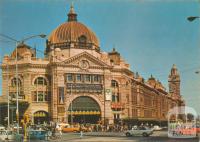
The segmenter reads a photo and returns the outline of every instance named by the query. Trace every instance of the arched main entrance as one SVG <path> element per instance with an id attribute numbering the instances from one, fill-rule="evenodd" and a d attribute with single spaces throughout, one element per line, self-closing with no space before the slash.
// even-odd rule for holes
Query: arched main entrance
<path id="1" fill-rule="evenodd" d="M 90 123 L 94 124 L 98 122 L 101 118 L 101 112 L 99 104 L 93 99 L 90 97 L 85 96 L 81 96 L 72 101 L 72 105 L 71 102 L 68 109 L 68 120 L 70 124 L 72 122 L 71 119 L 72 118 L 73 118 L 73 122 L 76 123 Z"/>
<path id="2" fill-rule="evenodd" d="M 49 117 L 47 112 L 43 111 L 38 111 L 34 113 L 34 124 L 43 124 L 45 121 L 46 123 L 49 122 Z"/>

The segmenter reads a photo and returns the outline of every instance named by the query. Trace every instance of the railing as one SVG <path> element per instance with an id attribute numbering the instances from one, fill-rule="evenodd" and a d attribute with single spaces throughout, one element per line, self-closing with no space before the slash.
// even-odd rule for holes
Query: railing
<path id="1" fill-rule="evenodd" d="M 71 44 L 74 44 L 74 48 L 79 48 L 88 49 L 92 49 L 93 46 L 95 46 L 95 49 L 98 53 L 100 51 L 99 47 L 96 45 L 92 43 L 88 43 L 76 42 L 65 42 L 63 43 L 58 43 L 48 44 L 48 47 L 51 47 L 53 44 L 54 48 L 56 48 L 69 49 Z"/>

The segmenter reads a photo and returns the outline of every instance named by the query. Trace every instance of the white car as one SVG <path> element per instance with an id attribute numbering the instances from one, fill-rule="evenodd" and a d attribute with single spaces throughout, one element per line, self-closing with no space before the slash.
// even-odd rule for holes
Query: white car
<path id="1" fill-rule="evenodd" d="M 158 131 L 163 129 L 157 125 L 156 124 L 153 128 L 153 130 Z"/>
<path id="2" fill-rule="evenodd" d="M 15 141 L 16 139 L 16 133 L 12 132 L 14 131 L 6 130 L 0 130 L 0 141 Z M 22 140 L 22 136 L 20 134 L 19 136 L 19 140 Z"/>
<path id="3" fill-rule="evenodd" d="M 145 137 L 147 137 L 153 134 L 153 129 L 150 129 L 146 127 L 137 127 L 139 128 L 134 128 L 130 130 L 126 131 L 125 130 L 125 135 L 128 137 L 136 135 L 141 135 Z"/>

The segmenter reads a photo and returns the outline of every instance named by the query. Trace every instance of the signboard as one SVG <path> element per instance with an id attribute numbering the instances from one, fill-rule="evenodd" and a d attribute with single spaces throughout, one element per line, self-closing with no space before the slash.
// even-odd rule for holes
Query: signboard
<path id="1" fill-rule="evenodd" d="M 106 100 L 109 101 L 112 99 L 112 91 L 109 87 L 108 89 L 105 89 L 105 92 Z"/>
<path id="2" fill-rule="evenodd" d="M 76 84 L 67 83 L 67 90 L 70 91 L 70 89 L 82 92 L 86 92 L 90 91 L 101 92 L 103 88 L 102 85 L 103 84 L 89 84 L 75 83 Z"/>

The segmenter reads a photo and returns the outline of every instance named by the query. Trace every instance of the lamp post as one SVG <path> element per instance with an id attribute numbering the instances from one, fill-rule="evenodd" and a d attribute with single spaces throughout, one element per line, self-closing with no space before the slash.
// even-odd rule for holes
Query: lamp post
<path id="1" fill-rule="evenodd" d="M 73 109 L 72 103 L 73 99 L 71 99 L 71 107 L 70 108 L 71 112 L 70 110 L 71 114 L 71 125 L 73 125 L 73 111 L 72 113 Z M 71 83 L 70 90 L 70 95 L 72 98 L 72 85 Z"/>
<path id="2" fill-rule="evenodd" d="M 2 34 L 0 34 L 0 36 L 1 36 L 10 40 L 14 42 L 15 42 L 16 50 L 16 54 L 15 58 L 16 64 L 16 76 L 15 74 L 16 78 L 16 109 L 17 125 L 17 132 L 19 135 L 19 102 L 18 100 L 19 94 L 18 90 L 19 92 L 18 82 L 19 84 L 18 79 L 18 65 L 17 63 L 18 59 L 18 55 L 17 51 L 19 44 L 23 44 L 24 42 L 28 40 L 36 37 L 44 38 L 47 36 L 44 34 L 34 35 L 24 38 L 20 40 L 17 40 L 9 36 Z M 9 91 L 8 89 L 7 91 Z M 9 108 L 8 109 L 9 111 Z"/>

